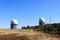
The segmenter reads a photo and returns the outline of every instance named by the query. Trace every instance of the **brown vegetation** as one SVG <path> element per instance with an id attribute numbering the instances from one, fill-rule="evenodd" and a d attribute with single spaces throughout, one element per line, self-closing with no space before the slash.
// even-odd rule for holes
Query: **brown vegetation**
<path id="1" fill-rule="evenodd" d="M 17 30 L 10 30 L 0 29 L 0 40 L 60 40 L 60 37 L 58 36 L 56 36 L 44 33 L 40 32 L 30 31 L 29 29 Z"/>

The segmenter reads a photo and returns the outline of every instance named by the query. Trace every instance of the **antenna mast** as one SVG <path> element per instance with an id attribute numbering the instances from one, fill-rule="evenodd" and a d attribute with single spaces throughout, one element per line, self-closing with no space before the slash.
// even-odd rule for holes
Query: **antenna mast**
<path id="1" fill-rule="evenodd" d="M 51 12 L 49 15 L 50 25 L 51 23 Z"/>

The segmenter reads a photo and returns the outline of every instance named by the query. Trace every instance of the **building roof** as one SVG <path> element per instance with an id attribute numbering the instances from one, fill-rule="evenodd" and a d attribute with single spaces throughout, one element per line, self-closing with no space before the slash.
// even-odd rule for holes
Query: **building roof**
<path id="1" fill-rule="evenodd" d="M 16 19 L 12 19 L 14 20 L 11 20 L 11 24 L 18 24 L 18 21 Z"/>
<path id="2" fill-rule="evenodd" d="M 40 18 L 39 22 L 40 21 L 41 22 L 45 22 L 45 19 L 44 18 Z"/>

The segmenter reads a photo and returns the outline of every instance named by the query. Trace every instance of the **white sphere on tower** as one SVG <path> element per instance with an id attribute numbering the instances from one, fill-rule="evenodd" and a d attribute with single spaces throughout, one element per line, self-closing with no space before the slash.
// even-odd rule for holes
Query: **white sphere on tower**
<path id="1" fill-rule="evenodd" d="M 14 20 L 11 20 L 11 24 L 18 24 L 18 21 L 16 19 L 12 19 Z"/>

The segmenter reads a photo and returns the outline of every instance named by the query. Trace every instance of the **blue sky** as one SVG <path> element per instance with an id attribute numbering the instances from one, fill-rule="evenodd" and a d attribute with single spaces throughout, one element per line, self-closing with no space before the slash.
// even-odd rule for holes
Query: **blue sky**
<path id="1" fill-rule="evenodd" d="M 59 23 L 60 21 L 60 0 L 0 0 L 0 28 L 9 28 L 10 24 L 10 21 L 13 19 L 17 19 L 19 23 L 19 27 L 17 28 L 21 28 L 23 26 L 27 26 L 28 25 L 32 26 L 40 24 L 39 23 L 39 18 L 43 18 L 47 21 L 45 22 L 48 23 L 50 22 L 49 17 L 50 15 L 51 19 L 51 22 L 54 23 Z"/>

